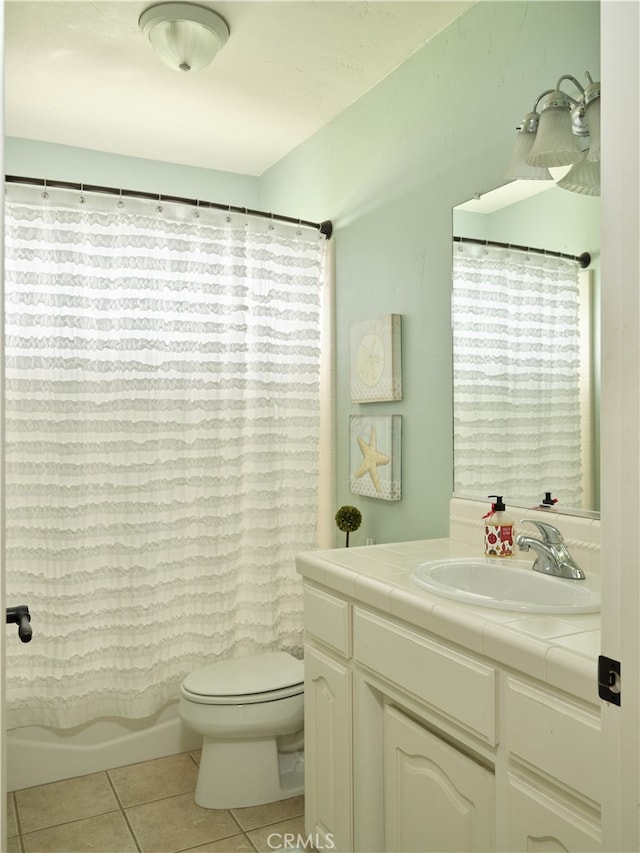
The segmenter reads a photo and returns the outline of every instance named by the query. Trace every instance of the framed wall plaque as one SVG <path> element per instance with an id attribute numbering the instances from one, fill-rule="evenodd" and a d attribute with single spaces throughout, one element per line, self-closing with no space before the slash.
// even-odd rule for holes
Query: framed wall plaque
<path id="1" fill-rule="evenodd" d="M 350 416 L 350 454 L 349 461 L 350 491 L 355 494 L 391 501 L 399 501 L 401 497 L 401 430 L 402 416 L 397 415 L 371 417 L 363 416 Z"/>
<path id="2" fill-rule="evenodd" d="M 401 314 L 389 314 L 350 326 L 350 388 L 351 402 L 358 403 L 396 401 L 402 400 L 401 347 Z"/>

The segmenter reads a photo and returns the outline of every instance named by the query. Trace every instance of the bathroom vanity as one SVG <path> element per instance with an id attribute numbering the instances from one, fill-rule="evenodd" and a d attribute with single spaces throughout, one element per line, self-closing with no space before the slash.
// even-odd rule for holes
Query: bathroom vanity
<path id="1" fill-rule="evenodd" d="M 306 830 L 318 838 L 317 848 L 374 853 L 378 851 L 594 851 L 601 850 L 600 702 L 597 690 L 597 660 L 600 644 L 599 613 L 552 615 L 478 607 L 439 597 L 418 587 L 410 575 L 421 562 L 450 557 L 476 557 L 480 554 L 473 512 L 452 502 L 452 513 L 468 513 L 469 523 L 452 518 L 451 531 L 463 534 L 454 538 L 314 552 L 300 555 L 297 566 L 304 579 L 305 631 L 305 690 Z M 592 585 L 598 583 L 598 521 L 554 518 Z"/>

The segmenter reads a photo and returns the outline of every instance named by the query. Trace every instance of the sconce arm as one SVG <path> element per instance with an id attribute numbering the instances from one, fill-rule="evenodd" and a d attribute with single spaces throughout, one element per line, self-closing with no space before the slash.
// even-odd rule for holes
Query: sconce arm
<path id="1" fill-rule="evenodd" d="M 535 101 L 533 107 L 532 112 L 537 114 L 537 108 L 541 100 L 546 96 L 553 93 L 555 90 L 551 89 L 547 89 L 540 94 Z"/>
<path id="2" fill-rule="evenodd" d="M 569 74 L 565 74 L 559 78 L 556 87 L 556 91 L 561 91 L 560 86 L 563 80 L 570 80 L 576 87 L 580 93 L 580 99 L 576 99 L 564 91 L 561 93 L 565 94 L 574 105 L 577 105 L 584 96 L 585 91 L 583 87 L 576 78 Z"/>

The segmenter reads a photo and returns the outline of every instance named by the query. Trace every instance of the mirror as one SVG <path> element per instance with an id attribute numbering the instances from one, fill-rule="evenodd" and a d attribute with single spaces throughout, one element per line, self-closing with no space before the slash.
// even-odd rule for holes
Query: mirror
<path id="1" fill-rule="evenodd" d="M 600 509 L 599 453 L 600 347 L 600 199 L 568 192 L 547 181 L 515 181 L 457 206 L 453 211 L 454 285 L 452 301 L 452 323 L 454 330 L 454 495 L 485 500 L 489 494 L 504 493 L 506 503 L 535 506 L 549 489 L 563 511 L 596 512 Z M 560 330 L 541 367 L 527 369 L 527 358 L 550 340 L 546 320 L 564 310 L 544 297 L 537 308 L 530 298 L 523 318 L 504 310 L 507 325 L 521 322 L 520 345 L 526 347 L 518 369 L 514 369 L 514 356 L 503 357 L 505 347 L 491 316 L 498 298 L 479 286 L 479 321 L 460 332 L 467 309 L 459 294 L 464 276 L 462 257 L 506 253 L 492 244 L 505 244 L 511 258 L 529 255 L 535 265 L 568 265 L 552 257 L 551 252 L 577 257 L 588 251 L 592 261 L 572 285 L 576 300 L 572 317 L 576 351 L 572 389 L 562 412 L 547 409 L 547 399 L 558 392 L 544 389 L 546 383 L 566 381 L 557 376 L 564 367 L 565 336 Z M 568 459 L 558 438 L 565 428 L 565 413 L 576 414 Z M 500 389 L 491 399 L 491 393 L 475 394 L 483 386 L 497 388 L 496 375 L 508 375 L 509 390 Z M 541 370 L 544 375 L 539 389 L 543 402 L 538 408 L 526 390 L 539 381 L 532 374 Z M 519 423 L 516 409 L 526 395 L 529 408 L 528 421 Z M 471 358 L 473 368 L 461 381 L 459 370 L 462 360 Z M 528 247 L 546 250 L 547 256 L 519 251 L 514 247 Z M 464 355 L 464 334 L 474 352 Z M 580 485 L 569 488 L 572 471 Z M 512 439 L 515 432 L 526 436 L 526 441 Z M 517 450 L 517 444 L 529 444 L 526 450 Z M 511 285 L 516 278 L 507 273 Z"/>

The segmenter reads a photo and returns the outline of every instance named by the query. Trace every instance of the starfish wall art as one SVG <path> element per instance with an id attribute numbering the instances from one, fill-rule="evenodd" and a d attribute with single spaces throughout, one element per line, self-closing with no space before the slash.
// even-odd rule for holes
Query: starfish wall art
<path id="1" fill-rule="evenodd" d="M 401 500 L 401 415 L 396 415 L 371 417 L 359 416 L 350 416 L 350 489 L 351 493 L 392 501 Z"/>

